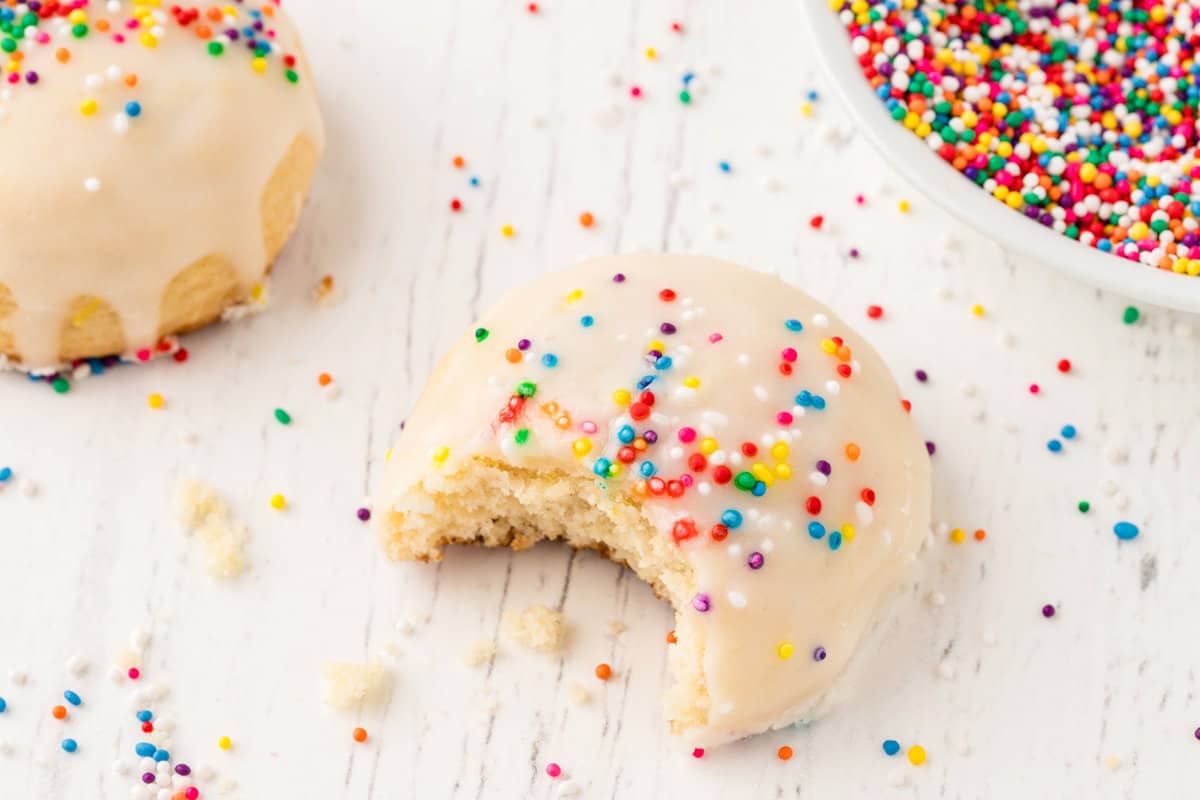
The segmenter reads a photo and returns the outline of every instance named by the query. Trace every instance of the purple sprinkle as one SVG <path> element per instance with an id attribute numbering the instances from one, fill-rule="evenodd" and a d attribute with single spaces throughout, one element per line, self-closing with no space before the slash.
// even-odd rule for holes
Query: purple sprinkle
<path id="1" fill-rule="evenodd" d="M 817 662 L 821 662 L 825 660 L 827 656 L 827 652 L 823 646 L 819 646 L 814 649 L 813 654 L 813 659 Z"/>
<path id="2" fill-rule="evenodd" d="M 858 258 L 860 254 L 859 248 L 851 248 L 849 251 L 849 256 L 852 258 Z"/>
<path id="3" fill-rule="evenodd" d="M 32 71 L 32 70 L 27 72 L 25 77 L 28 84 L 37 84 L 39 80 L 39 75 L 36 71 Z"/>
<path id="4" fill-rule="evenodd" d="M 626 276 L 622 273 L 617 273 L 612 278 L 613 282 L 618 283 L 622 283 L 626 280 Z"/>
<path id="5" fill-rule="evenodd" d="M 191 770 L 190 766 L 185 763 L 179 763 L 174 768 L 176 773 L 182 776 L 186 776 L 190 774 Z"/>
<path id="6" fill-rule="evenodd" d="M 1195 730 L 1194 734 L 1196 739 L 1200 740 L 1200 727 L 1199 727 Z"/>
<path id="7" fill-rule="evenodd" d="M 651 445 L 655 444 L 658 440 L 658 435 L 655 431 L 651 430 L 647 430 L 643 435 L 643 437 L 647 443 Z"/>
<path id="8" fill-rule="evenodd" d="M 660 331 L 664 334 L 669 335 L 675 333 L 677 329 L 673 323 L 665 322 L 660 325 Z"/>
<path id="9" fill-rule="evenodd" d="M 1047 604 L 1042 607 L 1042 613 L 1043 617 L 1048 618 L 1055 616 L 1056 610 L 1054 606 L 1049 604 Z"/>
<path id="10" fill-rule="evenodd" d="M 826 476 L 830 475 L 832 470 L 831 465 L 827 460 L 821 459 L 816 464 L 817 471 Z"/>
<path id="11" fill-rule="evenodd" d="M 759 552 L 752 552 L 747 559 L 747 563 L 750 568 L 756 570 L 760 569 L 763 565 L 765 560 L 763 554 Z"/>
<path id="12" fill-rule="evenodd" d="M 926 444 L 927 453 L 931 456 L 935 453 L 937 448 L 935 443 L 931 441 L 926 441 L 925 446 Z"/>
<path id="13" fill-rule="evenodd" d="M 371 517 L 371 511 L 367 508 L 363 507 L 358 509 L 356 513 L 359 520 L 364 522 L 369 521 Z"/>
<path id="14" fill-rule="evenodd" d="M 147 784 L 151 784 L 155 782 L 156 778 L 155 774 L 151 772 L 145 772 L 142 776 L 143 783 Z"/>
<path id="15" fill-rule="evenodd" d="M 523 338 L 518 341 L 518 349 L 522 351 L 528 350 L 531 346 L 531 341 Z"/>
<path id="16" fill-rule="evenodd" d="M 692 600 L 692 605 L 695 610 L 702 613 L 708 612 L 711 608 L 711 600 L 707 594 L 701 593 L 694 596 Z"/>
<path id="17" fill-rule="evenodd" d="M 928 375 L 926 371 L 922 369 L 917 369 L 914 374 L 917 380 L 923 383 L 928 380 Z"/>
<path id="18" fill-rule="evenodd" d="M 225 31 L 226 36 L 232 41 L 238 41 L 240 36 L 239 32 L 235 29 L 230 28 Z"/>

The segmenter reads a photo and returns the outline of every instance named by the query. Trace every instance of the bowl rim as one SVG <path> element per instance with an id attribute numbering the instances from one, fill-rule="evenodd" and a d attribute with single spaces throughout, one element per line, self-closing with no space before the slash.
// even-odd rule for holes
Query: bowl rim
<path id="1" fill-rule="evenodd" d="M 1006 207 L 963 176 L 929 148 L 925 142 L 894 121 L 864 77 L 850 46 L 848 33 L 827 0 L 799 0 L 809 23 L 810 42 L 827 77 L 859 128 L 897 172 L 954 217 L 997 242 L 1001 248 L 1045 265 L 1087 284 L 1156 305 L 1200 313 L 1200 278 L 1180 275 L 1107 254 L 1070 239 Z"/>

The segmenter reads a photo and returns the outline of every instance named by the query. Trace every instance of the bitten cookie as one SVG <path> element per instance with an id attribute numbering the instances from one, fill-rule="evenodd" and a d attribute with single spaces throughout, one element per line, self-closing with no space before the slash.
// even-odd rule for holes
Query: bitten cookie
<path id="1" fill-rule="evenodd" d="M 119 354 L 146 356 L 164 336 L 198 328 L 219 318 L 227 307 L 255 299 L 267 270 L 295 226 L 324 141 L 314 88 L 295 32 L 275 1 L 262 0 L 197 10 L 139 0 L 30 2 L 20 5 L 0 0 L 0 173 L 4 178 L 0 207 L 0 357 L 35 371 L 83 358 Z"/>
<path id="2" fill-rule="evenodd" d="M 676 610 L 676 626 L 669 648 L 675 684 L 665 700 L 671 730 L 710 746 L 816 715 L 886 602 L 903 583 L 929 526 L 930 458 L 894 381 L 878 355 L 829 309 L 777 278 L 704 257 L 637 256 L 598 259 L 541 278 L 503 298 L 447 355 L 425 389 L 391 453 L 377 503 L 383 548 L 394 559 L 439 559 L 447 543 L 526 548 L 541 539 L 561 539 L 576 547 L 598 549 L 648 581 Z"/>

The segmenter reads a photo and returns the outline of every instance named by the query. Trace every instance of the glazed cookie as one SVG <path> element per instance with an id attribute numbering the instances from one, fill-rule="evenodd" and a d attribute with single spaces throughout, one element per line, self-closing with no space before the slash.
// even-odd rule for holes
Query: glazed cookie
<path id="1" fill-rule="evenodd" d="M 675 683 L 665 702 L 671 730 L 710 746 L 817 715 L 886 601 L 902 585 L 929 526 L 930 458 L 893 380 L 877 353 L 823 305 L 774 277 L 699 256 L 640 256 L 598 259 L 539 279 L 502 299 L 447 355 L 424 391 L 390 456 L 377 504 L 382 545 L 391 559 L 440 559 L 444 545 L 461 542 L 523 549 L 542 539 L 561 539 L 578 548 L 594 548 L 631 568 L 675 608 L 676 628 L 668 646 Z"/>
<path id="2" fill-rule="evenodd" d="M 87 357 L 124 353 L 146 359 L 164 336 L 198 328 L 217 319 L 230 307 L 261 296 L 264 275 L 295 226 L 324 141 L 314 88 L 295 32 L 273 0 L 231 4 L 200 11 L 140 0 L 14 2 L 0 0 L 0 173 L 6 182 L 0 197 L 0 357 L 32 371 Z"/>

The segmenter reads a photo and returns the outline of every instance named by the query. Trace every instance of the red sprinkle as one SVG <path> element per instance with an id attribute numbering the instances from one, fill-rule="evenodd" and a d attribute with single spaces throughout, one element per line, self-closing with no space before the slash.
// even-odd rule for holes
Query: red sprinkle
<path id="1" fill-rule="evenodd" d="M 810 219 L 809 223 L 812 228 L 818 231 L 822 226 L 824 222 L 824 217 L 821 215 L 815 215 Z"/>
<path id="2" fill-rule="evenodd" d="M 1070 360 L 1066 359 L 1061 359 L 1057 364 L 1057 368 L 1059 372 L 1064 373 L 1070 372 L 1072 366 Z"/>
<path id="3" fill-rule="evenodd" d="M 878 319 L 882 317 L 883 313 L 883 307 L 876 305 L 869 305 L 867 308 L 867 316 L 872 319 Z"/>
<path id="4" fill-rule="evenodd" d="M 458 212 L 462 209 L 462 205 L 461 201 L 457 198 L 453 198 L 450 203 L 450 207 L 452 211 Z"/>

